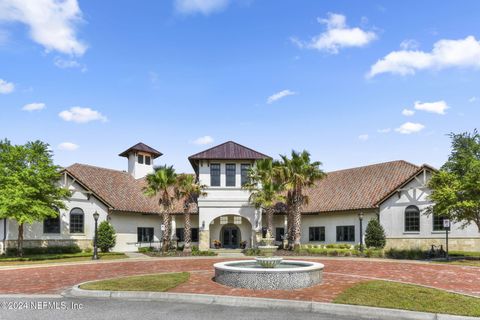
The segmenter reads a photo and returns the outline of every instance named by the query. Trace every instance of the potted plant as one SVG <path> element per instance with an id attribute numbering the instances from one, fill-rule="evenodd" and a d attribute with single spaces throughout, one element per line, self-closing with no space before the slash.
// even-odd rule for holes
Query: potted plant
<path id="1" fill-rule="evenodd" d="M 215 248 L 217 249 L 221 248 L 221 242 L 218 240 L 214 240 L 213 243 Z"/>
<path id="2" fill-rule="evenodd" d="M 241 241 L 240 244 L 240 248 L 242 249 L 246 249 L 247 243 L 247 241 L 245 240 L 243 241 Z"/>

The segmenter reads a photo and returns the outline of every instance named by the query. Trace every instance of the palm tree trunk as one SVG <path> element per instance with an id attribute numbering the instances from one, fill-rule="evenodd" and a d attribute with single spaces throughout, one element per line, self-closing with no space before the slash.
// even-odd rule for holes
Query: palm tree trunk
<path id="1" fill-rule="evenodd" d="M 287 235 L 288 245 L 288 249 L 291 250 L 293 246 L 293 218 L 292 207 L 290 206 L 288 207 L 287 216 Z"/>
<path id="2" fill-rule="evenodd" d="M 167 212 L 163 212 L 165 213 L 162 213 L 162 223 L 164 226 L 165 231 L 164 229 L 162 236 L 162 252 L 164 253 L 168 250 L 169 246 L 170 232 L 170 216 Z"/>
<path id="3" fill-rule="evenodd" d="M 301 220 L 300 203 L 296 202 L 293 207 L 293 222 L 292 226 L 293 230 L 293 249 L 295 250 L 299 250 L 301 246 Z"/>
<path id="4" fill-rule="evenodd" d="M 273 223 L 274 208 L 273 207 L 269 207 L 265 209 L 266 213 L 267 227 L 267 232 L 269 232 L 271 236 L 274 236 Z"/>
<path id="5" fill-rule="evenodd" d="M 188 207 L 184 213 L 185 220 L 184 229 L 184 247 L 183 251 L 186 252 L 191 252 L 191 215 L 189 211 L 189 209 Z"/>
<path id="6" fill-rule="evenodd" d="M 21 222 L 18 226 L 18 230 L 17 247 L 17 255 L 20 257 L 24 256 L 23 255 L 23 247 L 24 229 L 24 224 L 22 223 Z"/>

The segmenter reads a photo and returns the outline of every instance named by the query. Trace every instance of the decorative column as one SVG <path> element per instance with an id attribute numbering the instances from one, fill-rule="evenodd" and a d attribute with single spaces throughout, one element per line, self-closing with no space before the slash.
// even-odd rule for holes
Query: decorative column
<path id="1" fill-rule="evenodd" d="M 200 220 L 199 218 L 199 250 L 202 251 L 206 251 L 210 249 L 210 233 L 208 228 L 205 223 L 205 220 Z"/>
<path id="2" fill-rule="evenodd" d="M 252 248 L 256 248 L 260 243 L 261 245 L 262 237 L 262 213 L 261 209 L 255 209 L 254 220 L 255 221 L 253 226 L 252 227 Z"/>
<path id="3" fill-rule="evenodd" d="M 282 243 L 283 243 L 283 247 L 285 250 L 288 246 L 288 240 L 286 236 L 288 231 L 288 217 L 286 213 L 284 216 L 284 237 Z"/>
<path id="4" fill-rule="evenodd" d="M 171 232 L 170 239 L 175 239 L 176 235 L 176 215 L 171 215 Z"/>

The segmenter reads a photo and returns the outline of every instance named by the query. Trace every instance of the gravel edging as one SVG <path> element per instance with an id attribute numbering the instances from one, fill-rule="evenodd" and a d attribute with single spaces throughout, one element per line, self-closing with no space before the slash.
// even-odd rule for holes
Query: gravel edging
<path id="1" fill-rule="evenodd" d="M 210 304 L 226 306 L 271 309 L 297 310 L 307 312 L 330 314 L 344 316 L 351 316 L 360 319 L 375 319 L 396 320 L 400 319 L 411 320 L 445 320 L 449 319 L 464 320 L 471 320 L 479 318 L 471 317 L 459 316 L 403 310 L 351 305 L 306 301 L 299 301 L 275 299 L 229 296 L 202 294 L 159 292 L 117 291 L 107 291 L 87 290 L 79 289 L 82 283 L 62 293 L 63 297 L 90 298 L 110 299 L 121 300 L 152 301 L 167 301 L 183 303 L 189 303 Z"/>

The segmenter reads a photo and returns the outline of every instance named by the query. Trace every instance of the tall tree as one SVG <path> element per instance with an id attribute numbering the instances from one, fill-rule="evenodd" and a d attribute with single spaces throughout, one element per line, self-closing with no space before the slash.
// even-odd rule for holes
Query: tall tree
<path id="1" fill-rule="evenodd" d="M 318 161 L 312 162 L 308 151 L 297 152 L 292 150 L 290 159 L 285 155 L 281 155 L 281 159 L 277 170 L 284 187 L 287 191 L 287 205 L 289 217 L 289 236 L 293 243 L 294 250 L 300 248 L 301 242 L 301 209 L 302 205 L 308 204 L 309 198 L 305 193 L 305 189 L 314 185 L 316 181 L 324 177 L 325 173 L 320 169 L 321 163 Z"/>
<path id="2" fill-rule="evenodd" d="M 158 197 L 158 202 L 160 209 L 162 219 L 162 223 L 165 229 L 162 234 L 162 251 L 165 253 L 169 247 L 171 231 L 171 210 L 176 196 L 175 193 L 175 187 L 177 180 L 177 175 L 173 166 L 168 166 L 164 165 L 155 168 L 155 172 L 148 174 L 146 178 L 147 184 L 144 191 L 147 196 L 154 197 Z"/>
<path id="3" fill-rule="evenodd" d="M 250 181 L 243 186 L 243 187 L 251 192 L 249 200 L 257 209 L 261 208 L 265 213 L 267 224 L 267 231 L 272 235 L 274 234 L 273 227 L 273 218 L 275 210 L 275 206 L 278 202 L 282 202 L 286 199 L 282 193 L 282 186 L 275 174 L 275 165 L 271 158 L 258 160 L 250 170 L 249 175 Z"/>
<path id="4" fill-rule="evenodd" d="M 472 223 L 475 223 L 480 231 L 480 135 L 476 129 L 471 133 L 466 132 L 458 134 L 450 133 L 452 151 L 447 161 L 438 172 L 434 173 L 428 184 L 432 191 L 429 198 L 434 204 L 426 209 L 426 213 L 449 218 L 453 222 L 459 222 L 463 228 Z"/>
<path id="5" fill-rule="evenodd" d="M 59 216 L 57 209 L 65 209 L 64 200 L 71 194 L 67 189 L 60 187 L 58 183 L 61 177 L 60 168 L 53 163 L 52 154 L 47 144 L 40 141 L 29 142 L 24 145 L 12 145 L 8 140 L 0 141 L 0 218 L 8 218 L 16 221 L 18 225 L 17 254 L 22 257 L 23 250 L 24 224 L 31 224 L 36 221 L 42 221 L 47 218 Z"/>
<path id="6" fill-rule="evenodd" d="M 194 175 L 188 174 L 180 174 L 177 179 L 177 183 L 175 188 L 175 192 L 178 199 L 183 201 L 184 219 L 185 219 L 184 230 L 184 252 L 191 252 L 191 242 L 192 238 L 191 233 L 191 209 L 193 205 L 197 203 L 198 197 L 206 195 L 206 192 L 204 192 L 205 186 L 199 184 Z"/>

